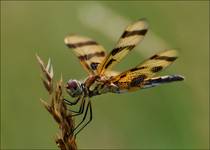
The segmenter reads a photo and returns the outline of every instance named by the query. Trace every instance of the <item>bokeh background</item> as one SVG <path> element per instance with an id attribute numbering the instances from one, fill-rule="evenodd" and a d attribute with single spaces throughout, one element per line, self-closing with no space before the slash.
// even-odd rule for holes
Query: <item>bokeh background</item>
<path id="1" fill-rule="evenodd" d="M 114 94 L 108 94 L 92 98 L 93 104 L 93 122 L 78 135 L 77 143 L 79 148 L 114 149 L 209 149 L 209 143 L 209 30 L 209 1 L 198 2 L 194 1 L 184 2 L 128 2 L 124 1 L 118 2 L 83 2 L 53 1 L 45 2 L 37 1 L 29 2 L 1 1 L 1 149 L 57 149 L 54 139 L 58 130 L 57 125 L 39 101 L 40 97 L 47 100 L 47 93 L 43 87 L 40 78 L 41 71 L 35 58 L 36 52 L 46 61 L 51 58 L 54 68 L 56 78 L 59 79 L 61 72 L 65 81 L 71 78 L 84 79 L 87 75 L 72 52 L 64 45 L 63 38 L 70 33 L 75 33 L 91 37 L 103 45 L 109 52 L 128 23 L 140 18 L 147 18 L 150 25 L 150 30 L 142 43 L 114 69 L 125 70 L 134 66 L 144 59 L 161 50 L 175 47 L 179 52 L 179 59 L 169 68 L 160 74 L 181 74 L 186 77 L 186 81 L 161 86 L 154 88 L 120 95 Z"/>

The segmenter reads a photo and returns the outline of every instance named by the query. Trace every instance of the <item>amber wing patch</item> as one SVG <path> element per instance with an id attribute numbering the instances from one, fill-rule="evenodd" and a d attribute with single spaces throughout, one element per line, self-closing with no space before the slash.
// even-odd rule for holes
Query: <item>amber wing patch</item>
<path id="1" fill-rule="evenodd" d="M 157 73 L 164 69 L 177 59 L 177 52 L 174 50 L 165 50 L 167 51 L 163 51 L 153 56 L 141 63 L 135 67 L 120 74 L 116 76 L 111 79 L 111 82 L 118 86 L 119 86 L 120 89 L 131 89 L 132 91 L 132 88 L 141 88 L 143 85 L 145 80 L 147 80 L 154 76 Z"/>

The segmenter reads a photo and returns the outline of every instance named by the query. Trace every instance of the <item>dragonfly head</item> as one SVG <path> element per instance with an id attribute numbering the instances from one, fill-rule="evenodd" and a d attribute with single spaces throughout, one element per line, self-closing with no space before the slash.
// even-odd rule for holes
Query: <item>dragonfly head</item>
<path id="1" fill-rule="evenodd" d="M 66 89 L 68 94 L 73 97 L 77 97 L 81 95 L 83 91 L 83 89 L 81 85 L 81 82 L 80 82 L 76 80 L 69 80 L 66 85 Z"/>

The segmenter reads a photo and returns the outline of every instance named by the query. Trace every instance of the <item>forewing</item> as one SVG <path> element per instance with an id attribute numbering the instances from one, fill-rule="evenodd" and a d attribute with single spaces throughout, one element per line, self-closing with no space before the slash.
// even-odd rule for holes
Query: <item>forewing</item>
<path id="1" fill-rule="evenodd" d="M 80 61 L 80 62 L 85 69 L 90 74 L 95 74 L 97 73 L 96 70 L 99 64 L 102 62 L 106 55 L 104 47 L 100 45 L 96 42 L 90 38 L 82 36 L 76 35 L 68 35 L 64 40 L 65 43 L 68 47 L 73 49 L 73 51 L 76 55 Z"/>
<path id="2" fill-rule="evenodd" d="M 136 67 L 124 72 L 119 75 L 116 76 L 111 79 L 111 82 L 118 86 L 121 89 L 133 89 L 141 87 L 144 83 L 144 81 L 152 77 L 158 72 L 162 70 L 168 66 L 177 59 L 177 52 L 174 50 L 166 50 L 154 55 L 142 63 L 136 66 Z"/>
<path id="3" fill-rule="evenodd" d="M 121 36 L 116 46 L 115 47 L 106 57 L 97 70 L 98 70 L 98 74 L 105 74 L 106 70 L 110 70 L 113 66 L 120 62 L 138 43 L 143 40 L 144 37 L 147 32 L 148 28 L 148 25 L 146 20 L 145 19 L 141 19 L 137 21 L 127 26 L 127 27 L 124 32 Z"/>

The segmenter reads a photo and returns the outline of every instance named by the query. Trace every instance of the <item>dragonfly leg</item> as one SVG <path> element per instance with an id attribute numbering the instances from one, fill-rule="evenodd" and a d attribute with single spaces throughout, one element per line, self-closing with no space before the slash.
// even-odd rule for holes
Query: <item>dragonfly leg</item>
<path id="1" fill-rule="evenodd" d="M 72 114 L 72 116 L 77 116 L 82 114 L 84 110 L 85 102 L 85 97 L 83 96 L 76 99 L 76 101 L 72 102 L 68 101 L 70 100 L 63 99 L 66 104 L 72 106 L 72 104 L 75 105 L 82 99 L 79 110 L 75 110 L 77 111 L 70 109 L 67 110 L 76 114 Z"/>
<path id="2" fill-rule="evenodd" d="M 76 113 L 71 115 L 73 116 L 79 116 L 79 115 L 83 114 L 86 100 L 85 96 L 84 98 L 83 96 L 82 100 L 79 110 L 80 111 L 76 111 L 68 110 L 70 111 Z"/>
<path id="3" fill-rule="evenodd" d="M 88 102 L 84 116 L 81 122 L 77 125 L 73 131 L 75 135 L 76 136 L 81 130 L 82 132 L 82 128 L 83 130 L 85 126 L 86 126 L 91 122 L 92 118 L 92 110 L 91 101 L 88 101 Z M 89 110 L 90 116 L 88 122 L 83 125 L 78 131 L 76 131 L 82 124 L 85 120 L 87 116 L 88 112 Z"/>
<path id="4" fill-rule="evenodd" d="M 68 105 L 73 106 L 71 105 L 76 105 L 79 101 L 81 98 L 82 97 L 78 97 L 77 99 L 72 102 L 64 98 L 63 101 Z"/>

